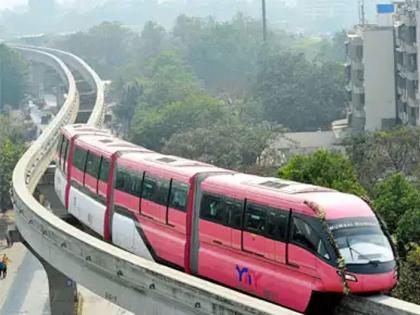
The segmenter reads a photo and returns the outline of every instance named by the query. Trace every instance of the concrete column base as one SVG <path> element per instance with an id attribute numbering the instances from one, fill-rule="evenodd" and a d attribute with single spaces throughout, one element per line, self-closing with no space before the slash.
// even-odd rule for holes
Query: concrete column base
<path id="1" fill-rule="evenodd" d="M 49 292 L 51 315 L 77 315 L 76 307 L 75 303 L 77 302 L 77 284 L 52 266 L 41 257 L 28 246 L 28 244 L 25 244 L 28 249 L 35 255 L 43 266 L 47 274 L 49 286 Z"/>

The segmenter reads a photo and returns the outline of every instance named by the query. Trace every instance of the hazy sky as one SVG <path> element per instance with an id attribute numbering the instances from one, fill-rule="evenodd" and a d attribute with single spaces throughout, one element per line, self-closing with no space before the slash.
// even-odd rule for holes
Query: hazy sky
<path id="1" fill-rule="evenodd" d="M 15 6 L 27 3 L 27 0 L 0 0 L 0 9 L 11 8 Z"/>
<path id="2" fill-rule="evenodd" d="M 5 8 L 10 8 L 10 9 L 14 7 L 27 4 L 28 0 L 0 0 L 0 10 L 7 9 Z M 56 2 L 68 4 L 70 4 L 76 0 L 56 0 Z M 103 2 L 103 0 L 84 0 L 85 3 L 85 1 L 91 3 L 99 2 Z M 285 0 L 286 3 L 294 4 L 296 0 Z M 162 2 L 167 1 L 171 1 L 169 0 L 159 0 Z M 225 0 L 228 1 L 230 0 Z"/>
<path id="3" fill-rule="evenodd" d="M 24 5 L 28 3 L 28 0 L 0 0 L 0 10 L 7 8 L 12 8 L 20 5 Z M 56 0 L 56 2 L 61 3 L 66 3 L 66 4 L 74 2 L 76 0 Z M 84 0 L 87 2 L 99 2 L 101 1 L 95 0 Z"/>

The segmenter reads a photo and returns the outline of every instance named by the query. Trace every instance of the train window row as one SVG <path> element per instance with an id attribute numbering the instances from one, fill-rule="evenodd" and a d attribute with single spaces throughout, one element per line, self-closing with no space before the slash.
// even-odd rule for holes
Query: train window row
<path id="1" fill-rule="evenodd" d="M 286 241 L 288 228 L 289 216 L 289 211 L 281 209 L 277 209 L 263 205 L 248 202 L 244 208 L 244 202 L 226 197 L 205 193 L 202 198 L 200 212 L 200 218 L 218 224 L 260 235 L 267 238 L 279 241 Z M 293 217 L 291 224 L 290 242 L 306 249 L 328 260 L 330 257 L 322 240 L 320 235 L 305 221 L 297 217 Z"/>
<path id="2" fill-rule="evenodd" d="M 239 201 L 224 197 L 207 194 L 204 194 L 202 198 L 200 213 L 200 218 L 216 223 L 229 226 L 235 228 L 241 228 L 242 214 L 243 204 Z"/>
<path id="3" fill-rule="evenodd" d="M 117 171 L 115 187 L 118 190 L 129 194 L 136 197 L 141 197 L 141 190 L 143 177 L 143 173 L 133 171 L 124 168 L 118 167 Z"/>
<path id="4" fill-rule="evenodd" d="M 186 212 L 188 189 L 188 185 L 169 180 L 156 177 L 144 172 L 131 170 L 123 167 L 117 167 L 115 188 L 120 191 L 124 192 L 136 197 L 145 199 L 156 203 L 162 205 L 182 211 Z M 107 159 L 96 155 L 79 147 L 75 147 L 73 166 L 85 173 L 104 182 L 108 181 L 109 177 L 110 161 Z"/>
<path id="5" fill-rule="evenodd" d="M 144 179 L 143 185 L 142 198 L 151 201 L 160 205 L 166 206 L 168 202 L 169 191 L 170 185 L 170 180 L 154 177 L 146 173 Z"/>
<path id="6" fill-rule="evenodd" d="M 122 167 L 118 167 L 117 172 L 116 189 L 136 197 L 148 200 L 158 204 L 179 210 L 186 211 L 188 189 L 188 185 L 165 179 L 153 176 L 148 173 L 130 170 Z"/>
<path id="7" fill-rule="evenodd" d="M 284 240 L 286 235 L 289 211 L 285 210 L 276 209 L 266 206 L 252 203 L 248 203 L 244 209 L 244 202 L 226 197 L 223 197 L 205 193 L 202 198 L 200 210 L 200 218 L 215 223 L 220 224 L 237 229 L 241 229 L 273 239 L 278 240 Z"/>
<path id="8" fill-rule="evenodd" d="M 89 151 L 84 150 L 76 146 L 73 162 L 73 166 L 85 173 L 91 176 L 104 182 L 107 182 L 109 177 L 110 161 L 102 156 L 100 157 L 96 155 Z"/>

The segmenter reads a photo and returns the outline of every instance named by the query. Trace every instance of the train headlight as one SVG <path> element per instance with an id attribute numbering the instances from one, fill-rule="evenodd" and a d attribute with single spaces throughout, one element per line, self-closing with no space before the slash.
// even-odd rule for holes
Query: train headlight
<path id="1" fill-rule="evenodd" d="M 358 281 L 356 276 L 348 273 L 345 273 L 344 275 L 345 279 L 349 281 L 356 282 Z M 341 274 L 342 275 L 340 271 L 337 271 L 337 273 L 341 278 Z"/>
<path id="2" fill-rule="evenodd" d="M 357 282 L 357 280 L 356 276 L 351 274 L 345 273 L 345 279 L 349 281 Z"/>

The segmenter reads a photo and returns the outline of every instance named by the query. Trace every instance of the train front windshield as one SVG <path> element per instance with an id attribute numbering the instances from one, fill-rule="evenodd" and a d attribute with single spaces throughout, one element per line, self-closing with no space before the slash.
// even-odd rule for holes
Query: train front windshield
<path id="1" fill-rule="evenodd" d="M 389 262 L 394 260 L 394 257 L 392 249 L 388 239 L 384 234 L 376 220 L 350 220 L 348 219 L 343 222 L 336 222 L 330 225 L 330 229 L 332 232 L 341 254 L 345 260 L 346 264 L 375 264 Z"/>

